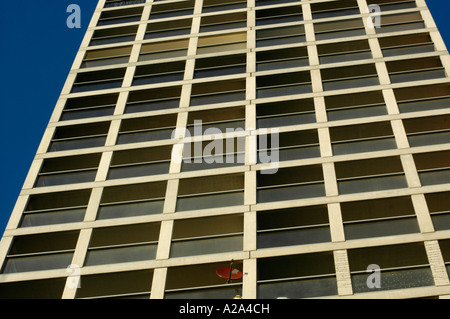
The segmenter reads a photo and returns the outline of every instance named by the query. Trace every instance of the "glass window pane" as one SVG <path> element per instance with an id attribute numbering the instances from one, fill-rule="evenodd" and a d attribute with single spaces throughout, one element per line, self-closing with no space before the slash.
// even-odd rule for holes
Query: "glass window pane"
<path id="1" fill-rule="evenodd" d="M 439 170 L 424 172 L 419 172 L 419 177 L 421 182 L 423 186 L 429 185 L 442 184 L 449 183 L 450 181 L 450 170 L 445 169 L 447 170 Z"/>
<path id="2" fill-rule="evenodd" d="M 289 230 L 284 230 L 264 232 L 260 232 L 257 239 L 258 249 L 263 248 L 277 247 L 281 246 L 300 245 L 310 244 L 314 243 L 327 242 L 331 241 L 331 237 L 329 227 L 315 227 L 311 228 L 305 228 Z"/>
<path id="3" fill-rule="evenodd" d="M 405 219 L 382 220 L 376 221 L 369 221 L 358 223 L 349 223 L 344 225 L 346 239 L 354 239 L 374 237 L 387 236 L 405 234 L 412 233 L 416 233 L 420 232 L 420 231 L 416 218 L 407 218 Z"/>
<path id="4" fill-rule="evenodd" d="M 8 274 L 9 273 L 15 273 L 46 270 L 58 269 L 62 269 L 66 268 L 70 265 L 72 261 L 73 253 L 62 253 L 56 254 L 35 256 L 19 257 L 11 258 L 7 259 L 5 267 L 2 273 Z"/>
<path id="5" fill-rule="evenodd" d="M 129 203 L 109 205 L 101 206 L 98 213 L 97 219 L 120 218 L 125 217 L 140 216 L 156 214 L 162 213 L 164 204 L 164 200 L 157 200 L 155 201 L 140 202 L 134 203 Z"/>
<path id="6" fill-rule="evenodd" d="M 434 285 L 434 282 L 430 267 L 425 268 L 409 269 L 387 271 L 381 270 L 380 274 L 381 278 L 381 286 L 380 290 L 403 289 L 417 287 L 430 286 Z M 366 292 L 370 292 L 374 290 L 374 288 L 368 288 L 367 279 L 370 274 L 365 273 L 363 274 L 352 275 L 352 285 L 354 292 L 359 293 Z"/>
<path id="7" fill-rule="evenodd" d="M 35 213 L 29 213 L 25 214 L 21 223 L 21 227 L 33 227 L 47 225 L 63 224 L 66 223 L 79 222 L 83 221 L 85 213 L 86 208 L 80 208 L 78 209 L 72 209 L 60 211 L 45 212 Z"/>
<path id="8" fill-rule="evenodd" d="M 177 211 L 184 211 L 211 208 L 223 207 L 239 205 L 243 205 L 243 192 L 237 192 L 235 193 L 207 195 L 194 197 L 190 197 L 178 198 L 177 203 Z"/>
<path id="9" fill-rule="evenodd" d="M 88 251 L 85 264 L 87 266 L 116 263 L 133 262 L 146 260 L 155 259 L 157 246 L 156 244 L 148 244 L 133 247 L 129 247 L 111 248 L 94 250 Z"/>
<path id="10" fill-rule="evenodd" d="M 116 167 L 110 168 L 108 175 L 108 179 L 115 179 L 136 177 L 163 174 L 168 174 L 169 170 L 170 163 L 152 163 L 140 165 L 136 165 L 121 167 Z"/>
<path id="11" fill-rule="evenodd" d="M 219 238 L 209 238 L 192 240 L 182 241 L 177 241 L 173 242 L 171 246 L 170 257 L 177 257 L 199 255 L 219 253 L 226 252 L 237 251 L 241 251 L 243 248 L 243 238 L 241 234 L 236 236 L 225 237 Z"/>
<path id="12" fill-rule="evenodd" d="M 330 296 L 337 295 L 337 283 L 335 277 L 322 277 L 324 278 L 319 278 L 299 280 L 295 280 L 267 283 L 262 283 L 258 284 L 258 299 L 287 299 L 309 298 L 323 296 Z"/>
<path id="13" fill-rule="evenodd" d="M 42 187 L 60 185 L 80 183 L 89 182 L 94 181 L 96 175 L 96 171 L 84 171 L 86 172 L 81 172 L 67 173 L 51 175 L 40 176 L 38 177 L 36 187 Z"/>
<path id="14" fill-rule="evenodd" d="M 374 177 L 354 180 L 340 181 L 338 183 L 339 192 L 342 194 L 347 194 L 365 192 L 369 192 L 401 188 L 408 188 L 405 176 L 401 176 L 388 176 Z"/>
<path id="15" fill-rule="evenodd" d="M 394 138 L 388 137 L 390 138 L 384 138 L 362 141 L 349 142 L 339 143 L 333 143 L 332 147 L 334 155 L 339 155 L 355 153 L 370 152 L 384 150 L 393 149 L 397 148 L 397 146 Z"/>
<path id="16" fill-rule="evenodd" d="M 325 196 L 325 191 L 323 182 L 320 184 L 304 185 L 283 187 L 259 190 L 257 195 L 259 204 L 260 203 L 299 199 L 317 197 Z"/>

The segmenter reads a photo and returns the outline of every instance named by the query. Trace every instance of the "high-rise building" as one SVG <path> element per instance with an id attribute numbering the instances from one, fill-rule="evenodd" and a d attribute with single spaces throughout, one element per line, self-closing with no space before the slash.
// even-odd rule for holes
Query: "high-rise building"
<path id="1" fill-rule="evenodd" d="M 450 297 L 450 56 L 424 0 L 188 0 L 144 1 L 100 0 L 35 157 L 0 244 L 0 298 L 236 298 L 420 298 Z"/>

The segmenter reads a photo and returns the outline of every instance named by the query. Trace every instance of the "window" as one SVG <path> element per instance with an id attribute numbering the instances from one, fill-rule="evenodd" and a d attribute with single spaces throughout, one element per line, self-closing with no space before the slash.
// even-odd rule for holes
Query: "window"
<path id="1" fill-rule="evenodd" d="M 115 106 L 118 98 L 118 94 L 116 92 L 115 94 L 97 95 L 79 98 L 72 98 L 68 99 L 64 107 L 60 120 L 63 121 L 80 119 L 98 117 L 112 115 L 114 112 Z"/>
<path id="2" fill-rule="evenodd" d="M 245 50 L 247 47 L 247 37 L 246 32 L 240 32 L 236 33 L 231 33 L 209 36 L 199 37 L 198 42 L 197 54 L 205 54 L 220 53 L 228 51 L 239 50 Z"/>
<path id="3" fill-rule="evenodd" d="M 84 266 L 92 266 L 97 265 L 118 263 L 135 262 L 154 259 L 156 255 L 157 244 L 159 236 L 160 227 L 160 223 L 144 223 L 130 225 L 96 228 L 93 229 Z"/>
<path id="4" fill-rule="evenodd" d="M 108 49 L 87 51 L 82 63 L 81 67 L 84 68 L 103 66 L 124 63 L 128 63 L 131 52 L 132 48 L 133 47 L 129 46 L 127 47 L 119 47 Z"/>
<path id="5" fill-rule="evenodd" d="M 57 278 L 34 280 L 28 280 L 12 282 L 4 282 L 0 284 L 0 298 L 3 299 L 61 299 L 66 284 L 67 278 L 61 277 L 62 278 Z"/>
<path id="6" fill-rule="evenodd" d="M 338 17 L 348 15 L 355 15 L 360 14 L 358 4 L 356 0 L 342 0 L 340 1 L 331 1 L 311 4 L 311 7 L 313 19 L 320 19 L 325 18 Z"/>
<path id="7" fill-rule="evenodd" d="M 134 4 L 145 3 L 145 0 L 106 0 L 105 6 L 104 6 L 105 8 L 112 7 L 129 5 Z"/>
<path id="8" fill-rule="evenodd" d="M 400 111 L 403 113 L 415 112 L 419 111 L 430 110 L 445 109 L 449 107 L 448 101 L 450 96 L 450 85 L 446 84 L 437 84 L 421 86 L 417 86 L 395 89 L 393 90 L 396 97 Z"/>
<path id="9" fill-rule="evenodd" d="M 422 29 L 426 27 L 421 16 L 420 12 L 412 12 L 410 13 L 406 13 L 386 15 L 380 15 L 380 28 L 375 28 L 377 33 L 383 33 L 403 31 Z"/>
<path id="10" fill-rule="evenodd" d="M 97 123 L 63 126 L 57 127 L 49 147 L 49 152 L 72 150 L 104 146 L 110 126 L 110 122 L 97 122 Z"/>
<path id="11" fill-rule="evenodd" d="M 144 39 L 153 39 L 167 37 L 185 35 L 190 34 L 191 30 L 192 20 L 191 18 L 189 19 L 180 19 L 169 21 L 160 22 L 152 23 L 148 23 Z"/>
<path id="12" fill-rule="evenodd" d="M 183 39 L 177 40 L 163 42 L 147 43 L 142 44 L 139 61 L 144 61 L 162 59 L 170 59 L 175 58 L 182 57 L 186 56 L 189 42 L 189 39 Z"/>
<path id="13" fill-rule="evenodd" d="M 355 61 L 357 60 L 372 59 L 371 50 L 367 40 L 361 40 L 357 41 L 352 41 L 318 45 L 317 47 L 319 58 L 321 64 L 336 63 Z"/>
<path id="14" fill-rule="evenodd" d="M 324 91 L 347 89 L 360 87 L 371 86 L 379 85 L 379 81 L 377 71 L 374 64 L 366 64 L 364 65 L 350 66 L 335 68 L 331 68 L 321 69 L 322 81 Z"/>
<path id="15" fill-rule="evenodd" d="M 386 64 L 392 83 L 399 83 L 413 81 L 429 80 L 432 79 L 446 78 L 446 74 L 445 69 L 442 64 L 439 57 L 431 57 L 429 58 L 425 58 L 404 60 L 388 62 Z"/>
<path id="16" fill-rule="evenodd" d="M 153 276 L 153 270 L 149 269 L 150 270 L 143 270 L 122 272 L 88 275 L 83 275 L 80 279 L 82 283 L 76 294 L 76 299 L 105 299 L 109 298 L 120 299 L 149 299 Z"/>
<path id="17" fill-rule="evenodd" d="M 97 218 L 99 220 L 114 218 L 118 218 L 150 215 L 163 213 L 164 200 L 166 191 L 166 182 L 154 182 L 152 183 L 132 184 L 128 185 L 108 187 L 104 189 L 101 200 Z"/>
<path id="18" fill-rule="evenodd" d="M 202 12 L 205 13 L 214 12 L 245 8 L 247 7 L 247 1 L 237 0 L 205 0 L 203 1 Z"/>
<path id="19" fill-rule="evenodd" d="M 266 51 L 258 51 L 256 54 L 257 71 L 267 71 L 272 70 L 292 68 L 299 67 L 304 67 L 309 66 L 308 52 L 306 47 L 297 47 L 295 48 L 291 48 L 274 50 Z"/>
<path id="20" fill-rule="evenodd" d="M 407 35 L 396 36 L 390 37 L 380 37 L 378 40 L 383 53 L 384 57 L 388 57 L 404 55 L 417 54 L 427 53 L 436 51 L 435 47 L 431 38 L 428 33 L 417 33 L 419 34 Z"/>
<path id="21" fill-rule="evenodd" d="M 356 93 L 341 95 L 335 95 L 325 96 L 325 101 L 328 120 L 331 121 L 360 118 L 387 115 L 387 110 L 385 104 L 383 95 L 381 91 L 371 91 L 373 92 Z"/>
<path id="22" fill-rule="evenodd" d="M 450 192 L 441 192 L 439 193 L 433 193 L 425 194 L 425 198 L 431 217 L 435 230 L 437 231 L 450 229 Z"/>
<path id="23" fill-rule="evenodd" d="M 264 98 L 278 96 L 312 93 L 311 76 L 309 71 L 302 71 L 300 72 L 284 73 L 271 75 L 259 76 L 256 79 L 257 98 Z"/>
<path id="24" fill-rule="evenodd" d="M 438 241 L 441 251 L 444 261 L 447 271 L 447 273 L 450 277 L 450 240 L 440 240 Z"/>
<path id="25" fill-rule="evenodd" d="M 296 6 L 292 6 L 276 7 L 268 9 L 260 10 L 256 10 L 256 25 L 258 26 L 263 25 L 283 23 L 298 22 L 303 21 L 302 7 L 298 5 Z"/>
<path id="26" fill-rule="evenodd" d="M 144 90 L 134 91 L 129 92 L 128 100 L 126 106 L 125 113 L 131 113 L 162 110 L 177 108 L 179 107 L 180 98 L 181 94 L 181 86 L 174 87 L 167 87 Z"/>
<path id="27" fill-rule="evenodd" d="M 79 155 L 67 157 L 49 158 L 44 160 L 43 164 L 36 180 L 35 187 L 45 187 L 50 186 L 72 184 L 90 182 L 94 181 L 100 160 L 101 154 L 95 154 Z"/>
<path id="28" fill-rule="evenodd" d="M 257 272 L 258 276 L 257 283 L 258 299 L 287 299 L 310 298 L 324 296 L 332 296 L 337 295 L 337 286 L 333 254 L 332 252 L 322 252 L 320 253 L 311 253 L 299 255 L 294 255 L 264 258 L 259 258 L 257 262 Z"/>
<path id="29" fill-rule="evenodd" d="M 277 4 L 280 4 L 294 2 L 298 2 L 298 0 L 256 0 L 255 2 L 257 7 L 262 6 Z"/>
<path id="30" fill-rule="evenodd" d="M 221 175 L 201 177 L 182 179 L 180 180 L 179 185 L 176 211 L 183 211 L 207 209 L 243 205 L 244 187 L 244 179 L 243 174 L 231 174 L 227 175 Z"/>
<path id="31" fill-rule="evenodd" d="M 38 226 L 62 224 L 68 223 L 83 222 L 91 191 L 90 189 L 88 190 L 84 190 L 61 192 L 56 192 L 33 195 L 30 196 L 28 203 L 24 211 L 22 219 L 20 223 L 20 227 L 34 227 Z"/>
<path id="32" fill-rule="evenodd" d="M 423 186 L 433 185 L 440 184 L 446 184 L 450 182 L 450 151 L 441 151 L 439 152 L 434 152 L 422 153 L 414 154 L 413 156 L 419 175 L 420 180 Z"/>
<path id="33" fill-rule="evenodd" d="M 265 248 L 298 245 L 307 245 L 311 244 L 331 241 L 327 205 L 312 206 L 264 211 L 257 212 L 257 245 L 258 249 Z"/>
<path id="34" fill-rule="evenodd" d="M 325 196 L 325 191 L 323 177 L 323 173 L 321 165 L 311 165 L 309 166 L 301 166 L 297 167 L 281 168 L 274 174 L 264 174 L 259 171 L 257 177 L 257 199 L 258 203 L 262 203 L 280 201 L 300 199 L 311 198 Z"/>
<path id="35" fill-rule="evenodd" d="M 145 117 L 126 119 L 122 120 L 117 141 L 117 144 L 123 144 L 144 142 L 171 139 L 174 130 L 176 125 L 177 115 L 175 114 L 171 114 L 169 115 L 165 115 L 149 117 Z"/>
<path id="36" fill-rule="evenodd" d="M 190 136 L 207 135 L 226 133 L 231 133 L 245 130 L 245 106 L 239 106 L 237 107 L 230 107 L 218 109 L 214 109 L 198 111 L 191 111 L 188 115 L 187 129 L 189 132 Z"/>
<path id="37" fill-rule="evenodd" d="M 297 25 L 295 26 L 284 27 L 274 28 L 270 28 L 258 29 L 256 32 L 256 47 L 262 47 L 279 45 L 290 44 L 295 44 L 302 43 L 306 41 L 305 30 L 304 25 Z"/>
<path id="38" fill-rule="evenodd" d="M 339 155 L 355 153 L 379 151 L 383 150 L 394 149 L 397 147 L 390 122 L 376 122 L 374 123 L 369 123 L 354 125 L 335 127 L 331 127 L 329 128 L 333 152 L 334 155 Z"/>
<path id="39" fill-rule="evenodd" d="M 416 4 L 414 0 L 371 0 L 367 3 L 370 5 L 371 4 L 375 4 L 379 5 L 382 12 L 394 10 L 399 10 L 404 9 L 415 8 Z"/>
<path id="40" fill-rule="evenodd" d="M 399 157 L 383 157 L 363 160 L 340 162 L 335 163 L 335 167 L 338 184 L 339 194 L 345 194 L 367 192 L 373 192 L 392 189 L 404 188 L 408 187 L 401 162 Z"/>
<path id="41" fill-rule="evenodd" d="M 246 83 L 245 79 L 239 79 L 237 80 L 228 80 L 193 84 L 191 93 L 190 106 L 195 106 L 211 104 L 222 103 L 227 103 L 245 100 L 246 96 Z"/>
<path id="42" fill-rule="evenodd" d="M 366 34 L 363 21 L 361 18 L 356 19 L 342 20 L 337 21 L 327 22 L 314 23 L 315 37 L 317 41 L 341 38 L 345 38 L 349 37 L 365 35 Z"/>
<path id="43" fill-rule="evenodd" d="M 172 267 L 168 267 L 165 288 L 165 299 L 231 299 L 238 295 L 242 296 L 242 279 L 234 280 L 227 284 L 227 279 L 220 278 L 216 273 L 216 270 L 223 267 L 230 267 L 230 262 L 218 262 L 220 263 L 199 264 L 195 265 Z M 236 259 L 231 267 L 243 272 L 242 261 Z"/>
<path id="44" fill-rule="evenodd" d="M 226 14 L 207 16 L 203 16 L 201 19 L 200 32 L 209 32 L 227 30 L 232 29 L 243 28 L 247 28 L 247 12 L 238 12 L 230 14 Z"/>
<path id="45" fill-rule="evenodd" d="M 346 240 L 399 235 L 413 233 L 420 233 L 420 231 L 411 197 L 406 196 L 404 197 L 382 198 L 383 199 L 367 200 L 341 203 L 341 212 L 343 221 Z"/>
<path id="46" fill-rule="evenodd" d="M 218 168 L 238 166 L 245 163 L 245 137 L 238 138 L 216 139 L 211 140 L 208 138 L 202 142 L 192 142 L 184 144 L 183 155 L 183 159 L 181 171 L 183 172 L 207 169 L 209 170 Z"/>
<path id="47" fill-rule="evenodd" d="M 221 253 L 236 251 L 242 251 L 243 247 L 243 214 L 233 214 L 229 215 L 189 219 L 175 220 L 172 237 L 172 242 L 170 252 L 170 258 Z"/>
<path id="48" fill-rule="evenodd" d="M 278 134 L 279 141 L 277 146 L 272 144 L 272 136 L 268 135 L 259 135 L 258 140 L 259 143 L 258 148 L 258 159 L 264 163 L 266 155 L 274 156 L 274 152 L 277 152 L 279 161 L 285 161 L 320 157 L 319 137 L 316 129 L 312 130 L 307 130 L 287 132 L 283 132 Z"/>
<path id="49" fill-rule="evenodd" d="M 137 66 L 133 80 L 133 86 L 142 85 L 153 84 L 157 84 L 165 82 L 181 81 L 184 77 L 185 65 L 185 61 L 179 61 L 175 62 L 169 62 L 161 64 L 155 64 L 143 65 Z"/>
<path id="50" fill-rule="evenodd" d="M 157 4 L 153 5 L 150 15 L 150 20 L 166 18 L 172 17 L 177 17 L 187 15 L 192 15 L 195 2 L 195 0 L 189 0 L 187 1 L 180 1 L 171 3 L 167 3 Z"/>
<path id="51" fill-rule="evenodd" d="M 425 249 L 424 243 L 417 243 L 352 249 L 347 250 L 351 274 L 353 291 L 356 293 L 370 292 L 376 290 L 384 290 L 401 289 L 434 285 L 433 279 Z M 382 279 L 382 283 L 380 288 L 368 288 L 367 281 L 369 275 L 367 272 L 367 267 L 373 264 L 380 266 L 380 275 Z"/>
<path id="52" fill-rule="evenodd" d="M 78 238 L 79 231 L 67 231 L 65 232 L 59 232 L 18 236 L 14 237 L 12 245 L 6 257 L 2 273 L 6 274 L 58 269 L 66 269 L 71 264 L 73 255 Z"/>
<path id="53" fill-rule="evenodd" d="M 99 29 L 94 31 L 90 44 L 90 46 L 94 46 L 110 44 L 117 43 L 134 41 L 137 33 L 138 28 L 137 24 L 133 26 L 121 27 L 115 28 Z"/>
<path id="54" fill-rule="evenodd" d="M 230 55 L 199 59 L 196 60 L 195 65 L 194 78 L 202 78 L 220 76 L 230 75 L 244 73 L 246 72 L 246 59 L 247 59 L 245 54 L 240 54 L 236 55 Z"/>
<path id="55" fill-rule="evenodd" d="M 314 103 L 313 99 L 304 99 L 302 100 L 290 100 L 267 103 L 261 104 L 257 104 L 256 110 L 257 118 L 257 128 L 265 128 L 304 124 L 315 123 L 316 121 Z"/>
<path id="56" fill-rule="evenodd" d="M 108 25 L 126 23 L 140 21 L 143 9 L 142 5 L 141 7 L 135 7 L 124 9 L 112 10 L 102 11 L 102 12 L 98 21 L 97 26 L 101 26 Z"/>
<path id="57" fill-rule="evenodd" d="M 403 122 L 408 138 L 411 147 L 425 146 L 429 145 L 450 143 L 450 115 L 439 115 L 441 116 L 424 117 L 418 118 L 404 119 Z"/>
<path id="58" fill-rule="evenodd" d="M 124 67 L 120 69 L 113 69 L 97 71 L 89 72 L 81 72 L 77 74 L 75 81 L 72 88 L 71 93 L 86 92 L 90 91 L 117 88 L 121 87 L 126 70 Z"/>
<path id="59" fill-rule="evenodd" d="M 170 162 L 172 149 L 171 145 L 162 147 L 144 148 L 117 151 L 113 152 L 113 155 L 108 175 L 108 179 L 118 179 L 152 175 L 165 174 L 169 173 Z"/>

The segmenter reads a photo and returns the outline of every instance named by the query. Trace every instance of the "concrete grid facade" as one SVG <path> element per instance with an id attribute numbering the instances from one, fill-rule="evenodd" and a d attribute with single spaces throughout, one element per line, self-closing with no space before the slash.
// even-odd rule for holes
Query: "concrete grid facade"
<path id="1" fill-rule="evenodd" d="M 100 0 L 22 189 L 0 244 L 0 298 L 85 298 L 116 297 L 161 299 L 166 298 L 279 298 L 445 298 L 450 296 L 450 107 L 450 56 L 424 0 L 262 1 L 218 0 L 115 1 Z M 237 129 L 227 134 L 204 136 L 204 144 L 215 140 L 235 142 L 232 150 L 217 151 L 216 156 L 243 157 L 243 163 L 183 163 L 181 150 L 194 145 L 193 124 L 200 119 L 205 127 Z M 269 134 L 271 129 L 279 130 L 279 162 L 276 174 L 263 174 L 266 164 L 253 161 L 251 149 L 261 135 Z M 231 263 L 243 273 L 243 278 L 228 283 L 214 271 Z M 380 267 L 380 287 L 367 286 L 370 264 Z M 380 17 L 372 20 L 368 4 L 380 7 Z"/>

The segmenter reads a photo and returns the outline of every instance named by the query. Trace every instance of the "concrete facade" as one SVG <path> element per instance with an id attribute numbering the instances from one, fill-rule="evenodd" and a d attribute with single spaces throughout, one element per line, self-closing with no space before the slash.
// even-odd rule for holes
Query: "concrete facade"
<path id="1" fill-rule="evenodd" d="M 193 298 L 210 294 L 222 299 L 240 295 L 244 298 L 449 298 L 450 226 L 449 128 L 450 56 L 424 0 L 408 1 L 254 1 L 169 0 L 165 1 L 110 1 L 100 0 L 37 152 L 0 245 L 0 284 L 1 296 L 36 297 L 32 291 L 50 290 L 48 297 L 70 299 L 115 296 L 152 298 Z M 203 137 L 207 140 L 244 139 L 245 162 L 239 165 L 208 166 L 198 169 L 187 169 L 182 162 L 182 150 L 199 137 L 185 137 L 195 120 L 243 130 Z M 267 134 L 266 128 L 279 131 L 282 157 L 274 174 L 263 174 L 268 165 L 256 161 L 252 152 L 259 136 Z M 232 260 L 244 276 L 230 285 L 215 275 L 215 269 L 229 265 Z M 380 266 L 381 287 L 365 287 L 370 263 Z M 369 7 L 372 3 L 380 6 L 380 26 L 374 28 Z M 95 87 L 102 81 L 108 86 L 119 77 L 122 83 L 114 88 Z M 108 280 L 116 283 L 110 291 L 97 289 Z M 138 137 L 160 131 L 164 138 Z M 131 166 L 144 173 L 122 173 Z M 54 261 L 53 256 L 66 256 L 68 261 Z M 175 128 L 180 135 L 166 138 Z M 137 85 L 140 73 L 146 84 Z"/>

